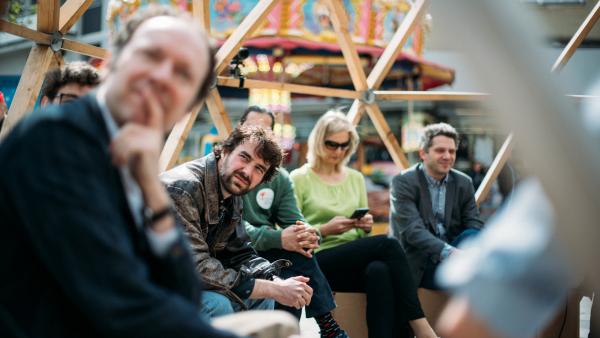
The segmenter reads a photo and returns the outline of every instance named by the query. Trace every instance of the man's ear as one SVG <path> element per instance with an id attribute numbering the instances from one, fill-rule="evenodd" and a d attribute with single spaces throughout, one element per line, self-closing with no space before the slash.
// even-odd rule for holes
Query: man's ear
<path id="1" fill-rule="evenodd" d="M 44 95 L 41 99 L 40 104 L 41 106 L 45 106 L 51 103 L 51 101 L 48 97 Z"/>
<path id="2" fill-rule="evenodd" d="M 420 148 L 418 152 L 419 154 L 419 158 L 420 156 L 421 160 L 424 160 L 426 155 L 426 151 L 425 153 L 424 149 Z"/>

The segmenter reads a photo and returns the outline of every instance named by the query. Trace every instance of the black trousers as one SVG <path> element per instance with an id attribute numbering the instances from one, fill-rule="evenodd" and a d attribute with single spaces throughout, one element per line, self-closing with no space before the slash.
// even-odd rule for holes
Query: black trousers
<path id="1" fill-rule="evenodd" d="M 283 270 L 280 277 L 284 279 L 300 275 L 310 278 L 308 284 L 313 290 L 313 295 L 310 303 L 305 308 L 307 318 L 316 317 L 332 311 L 335 307 L 332 291 L 326 278 L 320 268 L 314 255 L 313 258 L 308 258 L 297 253 L 288 251 L 281 249 L 271 249 L 266 251 L 258 251 L 259 255 L 267 260 L 272 261 L 279 259 L 289 259 L 292 263 L 292 267 Z M 289 312 L 300 320 L 301 314 L 301 309 L 297 309 L 280 304 L 276 302 L 275 308 Z"/>
<path id="2" fill-rule="evenodd" d="M 424 317 L 417 295 L 416 286 L 412 279 L 410 269 L 404 252 L 397 240 L 383 236 L 375 236 L 358 239 L 339 246 L 321 251 L 316 254 L 317 260 L 332 289 L 337 292 L 365 292 L 367 299 L 367 321 L 369 338 L 391 338 L 406 337 L 408 328 L 407 321 Z"/>

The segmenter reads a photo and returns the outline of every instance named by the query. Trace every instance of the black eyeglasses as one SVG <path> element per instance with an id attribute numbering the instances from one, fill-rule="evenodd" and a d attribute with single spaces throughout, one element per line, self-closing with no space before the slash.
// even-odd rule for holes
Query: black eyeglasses
<path id="1" fill-rule="evenodd" d="M 325 140 L 324 143 L 327 148 L 333 151 L 338 150 L 336 149 L 340 148 L 343 150 L 344 150 L 349 147 L 351 142 L 350 140 L 344 143 L 340 143 L 333 141 L 329 140 Z"/>
<path id="2" fill-rule="evenodd" d="M 79 96 L 79 95 L 67 93 L 59 93 L 56 95 L 56 99 L 57 97 L 59 103 L 63 103 L 77 99 Z"/>

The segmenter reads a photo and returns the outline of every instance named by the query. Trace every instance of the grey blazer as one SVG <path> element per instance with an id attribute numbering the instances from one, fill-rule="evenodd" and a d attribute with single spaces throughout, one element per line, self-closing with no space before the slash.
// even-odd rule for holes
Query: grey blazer
<path id="1" fill-rule="evenodd" d="M 390 236 L 397 238 L 403 246 L 410 265 L 415 284 L 419 285 L 428 260 L 437 261 L 445 243 L 439 236 L 435 223 L 431 200 L 425 174 L 418 164 L 394 177 L 391 189 Z M 446 194 L 445 219 L 446 237 L 450 243 L 463 231 L 470 228 L 480 229 L 484 224 L 479 217 L 479 212 L 474 199 L 474 191 L 470 177 L 456 170 L 452 169 L 449 173 Z"/>

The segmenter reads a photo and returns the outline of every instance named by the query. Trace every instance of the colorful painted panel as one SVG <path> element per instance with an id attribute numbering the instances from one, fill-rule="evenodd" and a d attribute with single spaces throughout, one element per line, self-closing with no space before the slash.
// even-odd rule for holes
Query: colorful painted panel
<path id="1" fill-rule="evenodd" d="M 320 42 L 335 43 L 336 36 L 332 26 L 329 10 L 324 0 L 282 0 L 275 7 L 265 20 L 263 27 L 256 32 L 254 38 L 275 37 L 292 37 L 319 43 Z M 411 2 L 407 0 L 343 0 L 349 19 L 350 24 L 348 29 L 356 43 L 363 46 L 384 47 L 405 18 L 406 14 L 411 9 Z M 259 0 L 210 0 L 210 7 L 211 33 L 215 38 L 223 40 L 231 34 L 234 30 L 251 11 Z M 191 12 L 191 0 L 111 0 L 109 4 L 108 13 L 109 24 L 112 30 L 116 30 L 124 19 L 140 8 L 153 4 L 171 5 Z M 410 51 L 416 55 L 420 55 L 422 46 L 422 27 L 418 27 L 412 35 L 403 50 Z"/>

